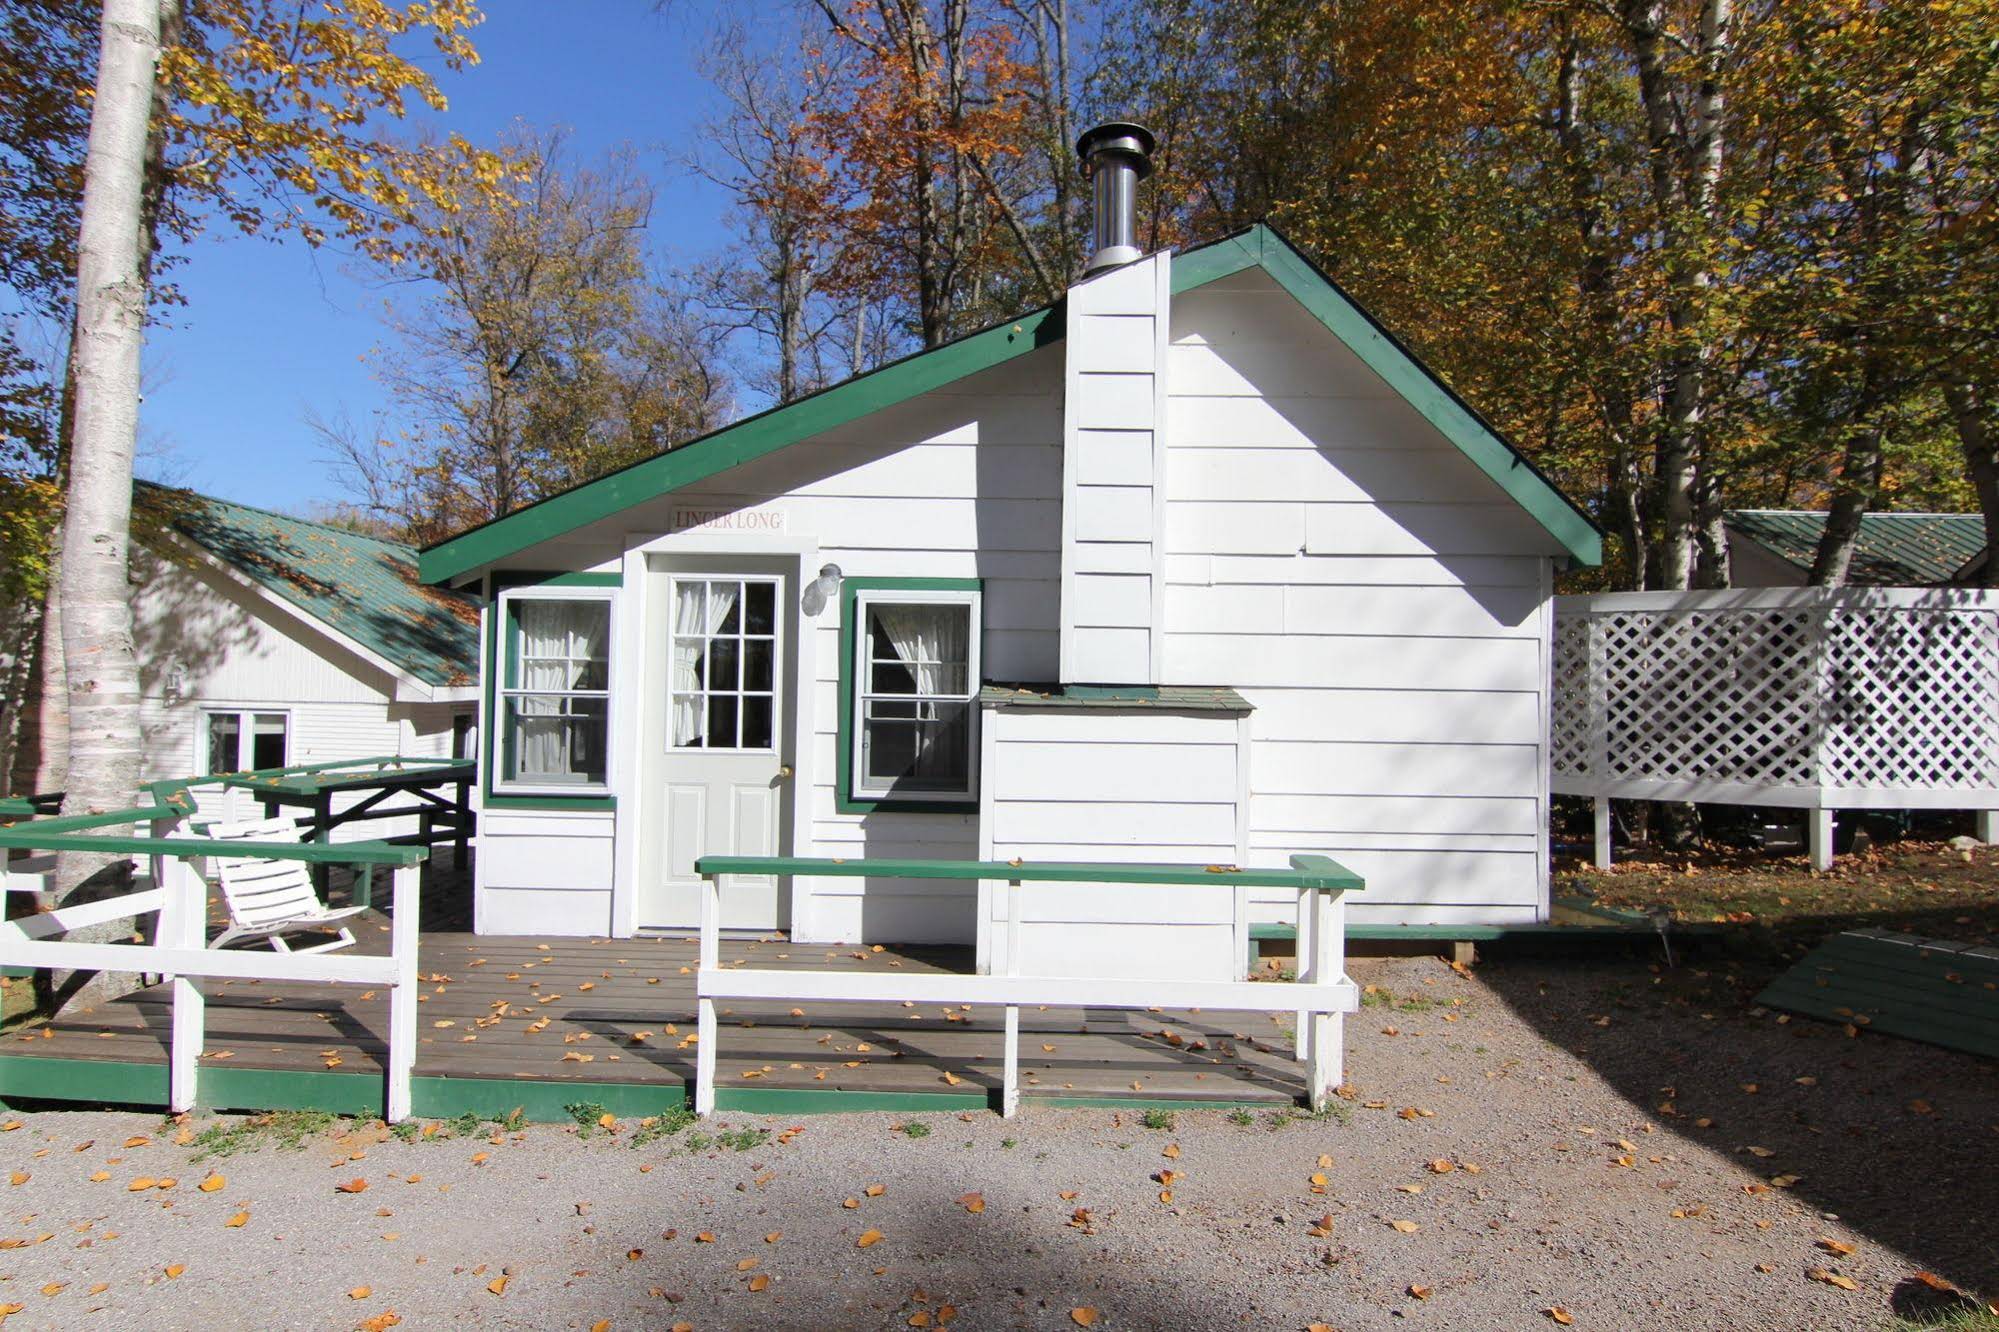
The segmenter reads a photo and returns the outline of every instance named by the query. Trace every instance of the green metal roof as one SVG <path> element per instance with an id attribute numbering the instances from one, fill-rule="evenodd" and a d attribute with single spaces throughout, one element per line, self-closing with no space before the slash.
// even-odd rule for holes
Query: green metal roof
<path id="1" fill-rule="evenodd" d="M 465 596 L 419 583 L 416 552 L 408 547 L 316 522 L 175 489 L 140 482 L 135 497 L 142 521 L 173 531 L 297 609 L 369 649 L 428 685 L 449 687 L 475 684 L 478 664 L 478 605 Z"/>
<path id="2" fill-rule="evenodd" d="M 420 576 L 426 583 L 443 583 L 618 512 L 1048 345 L 1064 336 L 1063 302 L 1057 301 L 1008 322 L 899 360 L 536 502 L 428 547 L 420 555 Z M 1602 535 L 1586 512 L 1560 492 L 1529 460 L 1272 226 L 1260 223 L 1175 255 L 1172 283 L 1176 294 L 1251 268 L 1262 268 L 1530 515 L 1578 565 L 1601 564 Z"/>
<path id="3" fill-rule="evenodd" d="M 987 706 L 1022 706 L 1048 708 L 1084 708 L 1248 712 L 1253 706 L 1235 690 L 1225 687 L 1125 685 L 993 684 L 983 684 L 978 701 Z"/>
<path id="4" fill-rule="evenodd" d="M 1943 585 L 1959 581 L 1986 549 L 1983 520 L 1979 514 L 1882 512 L 1863 514 L 1848 581 L 1855 584 L 1899 586 Z M 1726 512 L 1726 522 L 1735 534 L 1752 540 L 1804 572 L 1810 570 L 1829 515 L 1823 511 L 1737 510 Z"/>

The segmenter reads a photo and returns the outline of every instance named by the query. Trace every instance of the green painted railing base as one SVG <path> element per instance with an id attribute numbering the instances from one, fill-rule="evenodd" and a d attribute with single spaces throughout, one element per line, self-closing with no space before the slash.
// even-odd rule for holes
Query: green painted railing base
<path id="1" fill-rule="evenodd" d="M 498 1121 L 518 1112 L 527 1122 L 568 1123 L 572 1105 L 596 1105 L 624 1120 L 654 1115 L 688 1104 L 687 1087 L 671 1082 L 627 1083 L 418 1076 L 412 1079 L 412 1114 L 426 1118 L 454 1118 L 468 1113 Z M 206 1066 L 200 1072 L 200 1101 L 203 1109 L 226 1111 L 314 1110 L 364 1118 L 382 1114 L 383 1080 L 376 1074 Z M 165 1064 L 25 1055 L 0 1055 L 0 1100 L 65 1102 L 158 1109 L 166 1105 L 168 1090 Z M 717 1089 L 717 1110 L 772 1115 L 873 1112 L 913 1114 L 997 1110 L 997 1091 L 917 1092 L 768 1087 L 726 1087 Z M 1023 1089 L 1023 1103 L 1039 1107 L 1184 1110 L 1284 1109 L 1282 1100 L 1076 1095 Z"/>

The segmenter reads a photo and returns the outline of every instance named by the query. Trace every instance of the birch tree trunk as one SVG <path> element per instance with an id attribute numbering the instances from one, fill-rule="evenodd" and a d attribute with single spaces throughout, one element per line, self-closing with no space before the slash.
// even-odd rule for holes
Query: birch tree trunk
<path id="1" fill-rule="evenodd" d="M 116 808 L 133 804 L 140 776 L 139 698 L 129 599 L 128 546 L 146 298 L 145 269 L 148 135 L 160 48 L 161 0 L 105 0 L 79 231 L 77 301 L 75 433 L 68 484 L 59 592 L 69 714 L 69 758 L 65 813 Z M 125 859 L 65 853 L 57 863 L 57 893 L 66 900 L 96 877 L 118 875 Z M 56 992 L 62 1006 L 100 1002 L 132 984 L 129 975 L 58 978 Z M 98 937 L 116 937 L 130 927 L 107 925 Z"/>

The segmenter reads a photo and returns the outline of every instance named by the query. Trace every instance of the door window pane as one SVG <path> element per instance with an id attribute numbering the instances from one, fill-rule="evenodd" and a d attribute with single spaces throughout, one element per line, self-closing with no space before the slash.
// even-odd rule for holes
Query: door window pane
<path id="1" fill-rule="evenodd" d="M 779 580 L 730 578 L 674 578 L 672 585 L 671 659 L 669 677 L 670 746 L 677 748 L 767 751 L 775 747 Z"/>

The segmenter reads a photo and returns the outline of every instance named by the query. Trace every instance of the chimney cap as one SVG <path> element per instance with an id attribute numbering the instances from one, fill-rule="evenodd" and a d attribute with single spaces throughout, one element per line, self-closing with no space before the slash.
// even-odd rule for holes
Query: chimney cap
<path id="1" fill-rule="evenodd" d="M 1086 166 L 1096 154 L 1107 151 L 1124 153 L 1133 159 L 1132 164 L 1138 179 L 1145 179 L 1152 171 L 1150 156 L 1156 147 L 1154 135 L 1144 127 L 1130 122 L 1113 121 L 1101 124 L 1083 133 L 1077 141 L 1076 152 Z"/>

